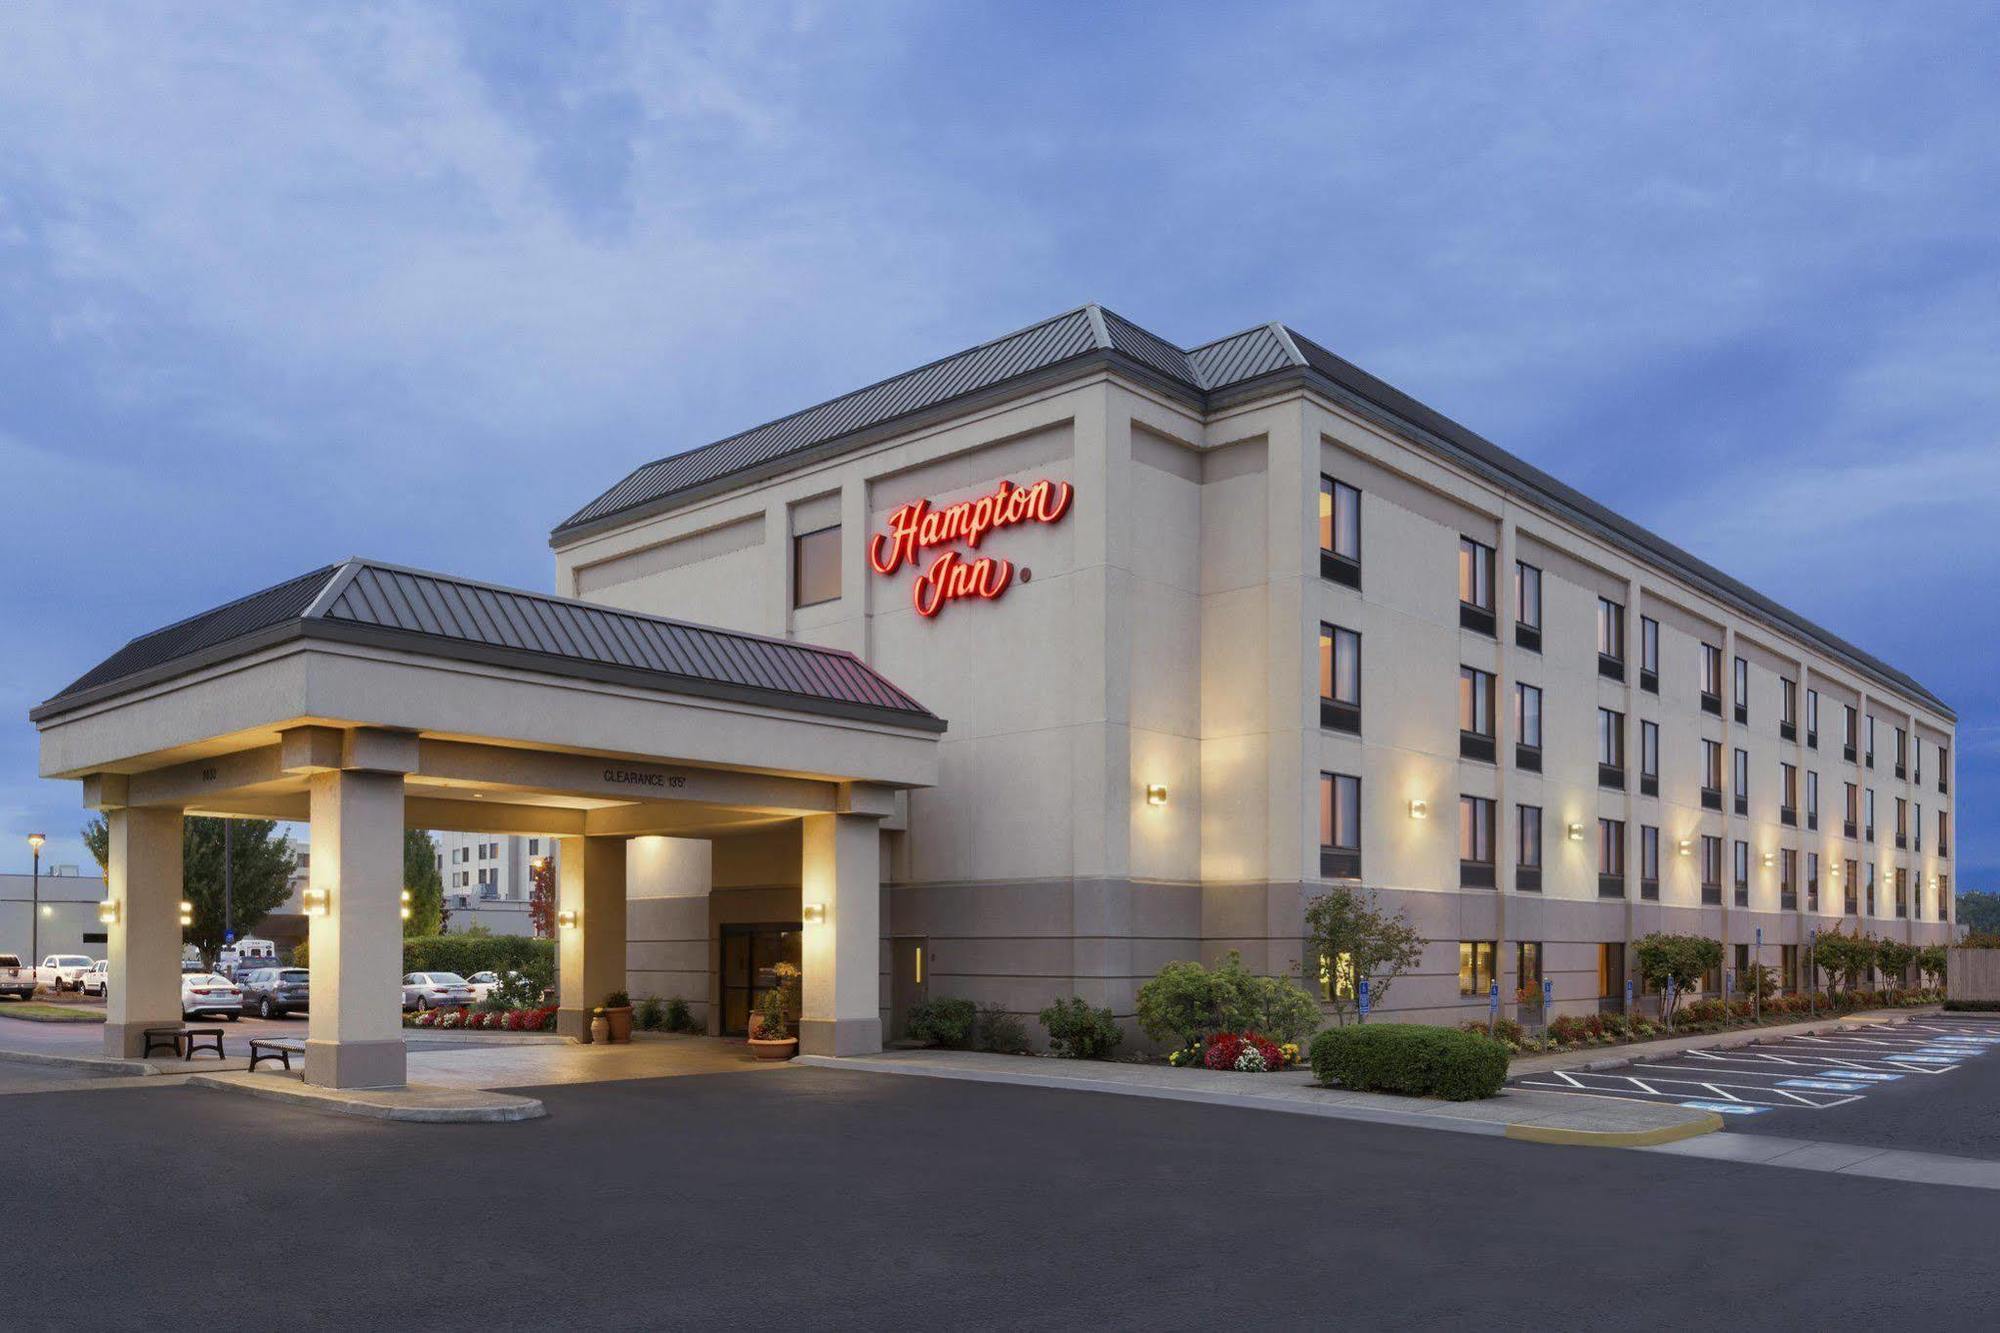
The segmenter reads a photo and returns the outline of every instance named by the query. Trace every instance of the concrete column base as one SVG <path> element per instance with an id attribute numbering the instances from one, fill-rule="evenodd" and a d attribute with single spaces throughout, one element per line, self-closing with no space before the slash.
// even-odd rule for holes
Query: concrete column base
<path id="1" fill-rule="evenodd" d="M 407 1085 L 406 1043 L 399 1038 L 385 1041 L 329 1041 L 308 1039 L 305 1043 L 306 1064 L 303 1082 L 317 1086 L 332 1088 L 401 1088 Z"/>
<path id="2" fill-rule="evenodd" d="M 114 1058 L 142 1058 L 145 1046 L 144 1030 L 148 1028 L 181 1026 L 185 1022 L 180 1013 L 175 1012 L 170 1015 L 146 1020 L 132 1020 L 121 1023 L 105 1023 L 103 1035 L 103 1049 L 106 1056 Z M 171 1054 L 164 1051 L 155 1051 L 155 1055 Z"/>
<path id="3" fill-rule="evenodd" d="M 882 1028 L 879 1017 L 865 1019 L 801 1020 L 799 1026 L 800 1054 L 838 1057 L 878 1054 L 882 1051 Z"/>
<path id="4" fill-rule="evenodd" d="M 581 1044 L 592 1044 L 591 1032 L 592 1010 L 588 1008 L 574 1007 L 569 1008 L 559 1007 L 556 1014 L 556 1032 Z"/>

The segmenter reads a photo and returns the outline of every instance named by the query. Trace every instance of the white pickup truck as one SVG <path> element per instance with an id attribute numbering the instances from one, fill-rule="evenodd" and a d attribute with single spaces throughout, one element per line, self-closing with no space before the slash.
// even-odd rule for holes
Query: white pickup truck
<path id="1" fill-rule="evenodd" d="M 37 984 L 59 993 L 64 990 L 80 990 L 82 976 L 91 968 L 94 960 L 86 955 L 64 955 L 52 954 L 45 957 L 34 973 Z"/>
<path id="2" fill-rule="evenodd" d="M 34 969 L 23 966 L 18 956 L 11 954 L 0 954 L 0 996 L 11 995 L 24 1000 L 32 1000 L 36 986 Z"/>

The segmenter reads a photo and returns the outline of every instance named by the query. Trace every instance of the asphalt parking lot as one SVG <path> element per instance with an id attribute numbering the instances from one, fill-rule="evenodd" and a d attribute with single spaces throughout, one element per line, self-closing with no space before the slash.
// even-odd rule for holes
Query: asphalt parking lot
<path id="1" fill-rule="evenodd" d="M 1849 1025 L 1837 1032 L 1777 1039 L 1744 1047 L 1643 1057 L 1611 1070 L 1529 1074 L 1510 1081 L 1518 1086 L 1590 1096 L 1665 1101 L 1716 1111 L 1729 1131 L 2000 1159 L 2000 1020 L 1942 1014 L 1902 1024 Z"/>

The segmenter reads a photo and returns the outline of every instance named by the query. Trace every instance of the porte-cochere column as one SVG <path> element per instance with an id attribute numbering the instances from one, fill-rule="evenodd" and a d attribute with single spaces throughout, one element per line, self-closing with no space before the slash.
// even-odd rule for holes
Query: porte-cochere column
<path id="1" fill-rule="evenodd" d="M 104 1052 L 111 1057 L 132 1058 L 144 1054 L 144 1028 L 179 1025 L 182 1018 L 180 1003 L 180 962 L 183 948 L 179 909 L 183 882 L 182 811 L 176 807 L 105 808 L 108 833 L 107 901 L 116 904 L 117 920 L 107 923 L 107 993 Z"/>
<path id="2" fill-rule="evenodd" d="M 626 880 L 627 842 L 623 836 L 560 837 L 559 841 L 558 925 L 559 969 L 557 1032 L 583 1043 L 590 1042 L 591 1012 L 612 992 L 626 988 Z"/>
<path id="3" fill-rule="evenodd" d="M 323 909 L 308 909 L 311 990 L 305 1080 L 316 1085 L 340 1088 L 401 1087 L 407 1080 L 400 1012 L 404 798 L 403 775 L 391 772 L 333 770 L 312 773 L 309 780 L 311 862 L 309 888 L 325 895 Z"/>
<path id="4" fill-rule="evenodd" d="M 878 1053 L 883 1048 L 880 1009 L 881 944 L 879 814 L 839 813 L 807 816 L 802 821 L 801 899 L 803 911 L 801 1053 L 840 1056 Z"/>

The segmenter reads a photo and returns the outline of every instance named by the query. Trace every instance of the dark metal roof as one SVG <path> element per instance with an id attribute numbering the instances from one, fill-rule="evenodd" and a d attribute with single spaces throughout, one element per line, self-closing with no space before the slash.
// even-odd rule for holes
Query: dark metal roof
<path id="1" fill-rule="evenodd" d="M 35 721 L 297 637 L 359 642 L 552 673 L 942 731 L 946 724 L 851 653 L 813 645 L 729 631 L 359 559 L 325 567 L 133 640 L 30 714 Z"/>
<path id="2" fill-rule="evenodd" d="M 1187 398 L 1204 411 L 1223 393 L 1231 400 L 1261 381 L 1305 383 L 1523 497 L 1564 514 L 1635 557 L 1658 564 L 1745 615 L 1804 638 L 1847 666 L 1956 720 L 1954 710 L 1912 678 L 1593 500 L 1281 324 L 1266 324 L 1186 351 L 1094 303 L 723 441 L 646 464 L 558 525 L 550 537 L 555 546 L 667 509 L 693 497 L 854 445 L 922 414 L 1012 384 L 1110 364 Z"/>

